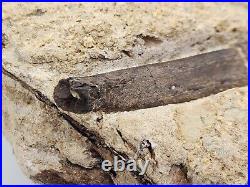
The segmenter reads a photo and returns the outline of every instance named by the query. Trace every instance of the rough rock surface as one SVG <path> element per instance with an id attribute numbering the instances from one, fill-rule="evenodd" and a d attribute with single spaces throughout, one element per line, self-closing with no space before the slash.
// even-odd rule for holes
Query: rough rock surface
<path id="1" fill-rule="evenodd" d="M 247 42 L 247 3 L 152 3 L 148 4 L 132 3 L 3 3 L 3 32 L 2 36 L 3 60 L 3 122 L 5 134 L 12 144 L 17 159 L 25 173 L 37 182 L 46 183 L 219 183 L 242 184 L 247 183 L 247 131 L 247 109 L 247 87 L 235 88 L 210 96 L 185 103 L 175 104 L 139 110 L 113 113 L 93 112 L 86 114 L 76 114 L 64 111 L 54 105 L 53 94 L 54 88 L 60 79 L 72 76 L 84 76 L 153 63 L 157 63 L 230 47 L 238 43 Z M 135 157 L 139 144 L 143 139 L 147 139 L 150 143 L 154 145 L 153 154 L 145 151 L 143 159 L 150 159 L 150 164 L 145 176 L 140 176 L 136 173 L 103 172 L 100 168 L 101 159 L 112 159 L 114 155 L 118 155 L 122 158 L 126 159 Z"/>

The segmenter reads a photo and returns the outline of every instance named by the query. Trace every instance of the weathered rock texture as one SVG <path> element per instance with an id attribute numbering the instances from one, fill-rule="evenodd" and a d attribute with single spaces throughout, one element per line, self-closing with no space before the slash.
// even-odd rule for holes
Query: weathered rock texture
<path id="1" fill-rule="evenodd" d="M 131 67 L 154 63 L 158 63 L 236 46 L 247 41 L 247 4 L 243 3 L 143 3 L 11 3 L 3 3 L 3 31 L 2 35 L 3 63 L 3 125 L 5 134 L 12 144 L 17 159 L 25 173 L 36 182 L 43 183 L 208 183 L 247 184 L 247 153 L 248 131 L 247 100 L 248 90 L 246 86 L 231 89 L 193 101 L 131 111 L 105 113 L 101 111 L 79 114 L 65 111 L 55 105 L 53 97 L 54 88 L 61 79 L 98 74 Z M 137 172 L 105 172 L 100 169 L 100 162 L 104 159 L 112 160 L 114 155 L 118 155 L 121 159 L 136 158 L 139 144 L 145 138 L 152 146 L 153 151 L 145 150 L 138 160 L 150 159 L 150 164 L 145 176 L 139 176 Z M 246 59 L 246 50 L 240 50 L 242 57 Z M 247 60 L 243 63 L 247 66 Z"/>

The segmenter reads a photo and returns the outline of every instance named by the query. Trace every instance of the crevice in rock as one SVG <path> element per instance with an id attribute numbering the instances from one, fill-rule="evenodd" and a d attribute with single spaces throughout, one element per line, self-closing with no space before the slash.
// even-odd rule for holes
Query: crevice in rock
<path id="1" fill-rule="evenodd" d="M 169 175 L 170 175 L 172 180 L 171 183 L 174 184 L 192 184 L 192 180 L 188 177 L 188 171 L 186 166 L 182 164 L 178 165 L 173 165 L 171 168 Z"/>
<path id="2" fill-rule="evenodd" d="M 98 125 L 102 124 L 103 120 L 103 115 L 100 111 L 100 113 L 98 113 L 98 118 L 97 116 L 96 121 L 97 125 Z"/>
<path id="3" fill-rule="evenodd" d="M 43 10 L 39 8 L 37 9 L 36 9 L 32 12 L 26 15 L 27 16 L 41 16 L 47 12 L 46 10 Z"/>
<path id="4" fill-rule="evenodd" d="M 5 33 L 2 33 L 2 47 L 3 49 L 7 47 L 5 46 L 7 46 L 9 42 L 8 37 Z"/>
<path id="5" fill-rule="evenodd" d="M 133 57 L 133 55 L 131 51 L 125 50 L 120 51 L 127 56 L 131 58 Z"/>
<path id="6" fill-rule="evenodd" d="M 151 47 L 159 45 L 163 42 L 162 40 L 154 36 L 140 34 L 140 35 L 137 36 L 137 37 L 142 39 L 144 41 L 144 45 L 147 47 Z"/>
<path id="7" fill-rule="evenodd" d="M 122 134 L 120 130 L 116 128 L 116 130 L 118 134 L 124 143 L 125 145 L 126 146 L 133 151 L 136 152 L 136 147 L 132 146 L 134 145 L 132 144 L 125 139 Z"/>

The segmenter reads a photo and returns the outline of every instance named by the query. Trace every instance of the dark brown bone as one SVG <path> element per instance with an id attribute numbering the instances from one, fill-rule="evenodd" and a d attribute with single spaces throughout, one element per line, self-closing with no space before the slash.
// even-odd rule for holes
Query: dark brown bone
<path id="1" fill-rule="evenodd" d="M 54 91 L 54 99 L 57 105 L 66 111 L 70 111 L 76 113 L 84 113 L 92 111 L 103 111 L 107 112 L 126 111 L 134 110 L 190 101 L 196 99 L 208 96 L 228 89 L 247 85 L 247 69 L 244 64 L 244 60 L 241 56 L 237 49 L 231 48 L 207 53 L 162 63 L 146 65 L 142 66 L 105 73 L 87 77 L 74 77 L 60 80 Z"/>

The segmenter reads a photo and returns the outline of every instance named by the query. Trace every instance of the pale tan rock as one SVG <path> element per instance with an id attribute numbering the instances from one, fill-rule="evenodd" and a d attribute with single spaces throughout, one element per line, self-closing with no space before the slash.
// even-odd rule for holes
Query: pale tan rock
<path id="1" fill-rule="evenodd" d="M 242 184 L 247 183 L 247 109 L 247 87 L 228 90 L 212 96 L 185 103 L 145 109 L 141 110 L 106 114 L 101 112 L 84 114 L 77 114 L 66 112 L 56 108 L 50 109 L 47 103 L 41 104 L 34 96 L 35 92 L 28 92 L 26 86 L 22 87 L 18 82 L 22 81 L 30 87 L 38 91 L 53 103 L 53 90 L 60 79 L 72 76 L 86 76 L 151 63 L 157 63 L 229 47 L 247 40 L 247 3 L 152 3 L 148 4 L 132 3 L 3 3 L 3 66 L 6 77 L 4 83 L 4 100 L 8 101 L 16 111 L 4 106 L 5 132 L 13 146 L 17 159 L 28 176 L 33 176 L 44 170 L 50 170 L 37 176 L 40 180 L 53 175 L 54 171 L 60 171 L 63 167 L 60 161 L 67 159 L 72 163 L 87 168 L 96 164 L 96 157 L 90 154 L 89 149 L 94 143 L 88 135 L 82 136 L 70 127 L 70 122 L 61 119 L 56 113 L 61 112 L 69 116 L 94 134 L 96 139 L 105 143 L 98 146 L 96 151 L 104 158 L 112 160 L 112 154 L 117 153 L 128 158 L 134 158 L 139 144 L 145 138 L 155 145 L 155 158 L 151 158 L 150 154 L 145 151 L 145 158 L 150 160 L 150 165 L 145 176 L 140 179 L 133 174 L 122 174 L 118 173 L 116 178 L 112 176 L 115 183 L 135 183 L 139 182 L 162 183 L 223 183 Z M 66 172 L 60 180 L 64 181 L 84 182 Z M 108 176 L 100 179 L 109 181 L 110 175 L 99 170 L 93 170 L 93 175 Z M 48 150 L 49 145 L 54 145 L 61 153 Z M 32 112 L 40 117 L 35 119 L 26 116 Z M 21 100 L 33 97 L 32 103 L 28 106 L 27 101 Z M 8 71 L 20 80 L 9 78 Z M 45 128 L 38 119 L 47 121 Z M 69 171 L 85 172 L 72 167 Z M 54 120 L 61 124 L 55 127 Z M 85 182 L 95 183 L 93 179 Z M 25 134 L 26 140 L 21 138 Z M 34 144 L 39 146 L 30 148 Z M 37 155 L 38 150 L 42 156 Z"/>

